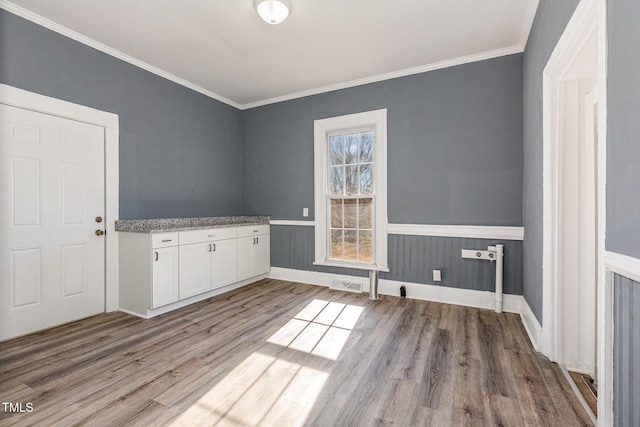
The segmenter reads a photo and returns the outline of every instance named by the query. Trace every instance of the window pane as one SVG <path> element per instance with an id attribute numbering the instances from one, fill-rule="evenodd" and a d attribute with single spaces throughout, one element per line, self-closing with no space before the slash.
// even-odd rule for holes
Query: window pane
<path id="1" fill-rule="evenodd" d="M 346 166 L 345 170 L 346 170 L 344 181 L 345 181 L 345 195 L 358 195 L 358 168 L 357 164 L 352 166 Z"/>
<path id="2" fill-rule="evenodd" d="M 330 167 L 330 181 L 329 186 L 331 194 L 338 194 L 342 195 L 344 190 L 344 166 L 338 166 L 336 167 Z"/>
<path id="3" fill-rule="evenodd" d="M 329 149 L 330 165 L 339 165 L 344 164 L 344 153 L 343 136 L 330 136 L 329 139 Z"/>
<path id="4" fill-rule="evenodd" d="M 369 194 L 373 193 L 373 164 L 367 164 L 365 165 L 360 165 L 360 175 L 359 179 L 360 189 L 360 194 Z"/>
<path id="5" fill-rule="evenodd" d="M 344 244 L 344 259 L 350 261 L 358 261 L 357 246 L 357 231 L 345 231 L 344 234 L 345 241 Z"/>
<path id="6" fill-rule="evenodd" d="M 331 250 L 330 259 L 338 259 L 343 260 L 343 244 L 342 240 L 343 232 L 342 230 L 331 230 Z"/>
<path id="7" fill-rule="evenodd" d="M 358 134 L 352 134 L 348 135 L 343 135 L 344 140 L 345 150 L 345 164 L 356 164 L 358 161 Z"/>
<path id="8" fill-rule="evenodd" d="M 330 199 L 331 221 L 331 228 L 342 228 L 342 199 Z"/>
<path id="9" fill-rule="evenodd" d="M 365 132 L 358 134 L 360 135 L 360 139 L 359 156 L 360 156 L 359 163 L 366 163 L 373 162 L 373 131 Z"/>
<path id="10" fill-rule="evenodd" d="M 344 228 L 357 228 L 357 199 L 344 199 Z"/>
<path id="11" fill-rule="evenodd" d="M 359 229 L 373 229 L 373 199 L 367 198 L 369 199 L 359 199 Z"/>
<path id="12" fill-rule="evenodd" d="M 359 231 L 359 260 L 362 262 L 373 262 L 373 240 L 371 231 Z"/>

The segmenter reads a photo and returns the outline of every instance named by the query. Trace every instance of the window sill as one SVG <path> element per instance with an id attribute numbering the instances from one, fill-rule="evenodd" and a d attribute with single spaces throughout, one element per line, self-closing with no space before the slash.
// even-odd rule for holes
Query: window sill
<path id="1" fill-rule="evenodd" d="M 336 267 L 354 269 L 369 270 L 376 270 L 379 272 L 389 272 L 389 269 L 386 267 L 382 268 L 378 267 L 374 264 L 360 264 L 332 261 L 324 261 L 322 262 L 313 262 L 313 265 L 319 266 Z"/>

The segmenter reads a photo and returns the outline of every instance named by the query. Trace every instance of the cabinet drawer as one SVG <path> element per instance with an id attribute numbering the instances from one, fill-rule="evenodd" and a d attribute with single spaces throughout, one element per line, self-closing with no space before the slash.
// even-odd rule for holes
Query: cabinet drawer
<path id="1" fill-rule="evenodd" d="M 267 223 L 263 225 L 259 225 L 249 226 L 238 227 L 238 231 L 237 238 L 269 234 L 270 232 L 270 227 Z"/>
<path id="2" fill-rule="evenodd" d="M 164 247 L 177 246 L 179 242 L 179 236 L 178 232 L 171 232 L 169 233 L 155 233 L 151 235 L 152 243 L 152 248 L 160 248 Z"/>
<path id="3" fill-rule="evenodd" d="M 230 239 L 236 238 L 236 227 L 231 227 L 229 228 L 221 228 L 198 230 L 186 231 L 180 232 L 180 244 L 188 244 Z"/>

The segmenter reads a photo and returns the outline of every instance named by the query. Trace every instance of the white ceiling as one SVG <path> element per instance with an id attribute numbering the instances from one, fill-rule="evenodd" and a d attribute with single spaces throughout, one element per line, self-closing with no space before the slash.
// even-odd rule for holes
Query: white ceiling
<path id="1" fill-rule="evenodd" d="M 274 26 L 264 23 L 253 9 L 253 0 L 133 0 L 0 0 L 1 7 L 236 107 L 246 108 L 325 91 L 523 51 L 539 0 L 292 0 L 292 13 L 284 23 Z"/>

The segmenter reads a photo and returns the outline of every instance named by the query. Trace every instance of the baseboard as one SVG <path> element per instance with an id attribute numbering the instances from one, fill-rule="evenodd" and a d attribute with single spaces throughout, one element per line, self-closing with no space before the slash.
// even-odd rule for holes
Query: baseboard
<path id="1" fill-rule="evenodd" d="M 542 327 L 539 322 L 526 300 L 523 296 L 520 296 L 521 299 L 520 314 L 523 325 L 529 337 L 534 349 L 539 352 L 541 351 L 542 333 Z"/>
<path id="2" fill-rule="evenodd" d="M 147 309 L 145 314 L 135 312 L 120 308 L 119 311 L 142 318 L 147 319 L 166 313 L 209 298 L 246 286 L 250 284 L 268 277 L 268 274 L 264 274 L 257 276 L 238 282 L 201 294 L 154 309 Z"/>
<path id="3" fill-rule="evenodd" d="M 386 295 L 399 296 L 400 286 L 405 286 L 408 298 L 493 310 L 495 309 L 495 294 L 491 292 L 415 283 L 381 279 L 379 279 L 379 294 Z M 283 280 L 329 287 L 333 280 L 342 280 L 364 283 L 363 290 L 368 292 L 369 282 L 368 277 L 341 275 L 311 271 L 272 267 L 269 277 L 275 279 Z M 524 299 L 519 295 L 503 294 L 503 310 L 507 312 L 519 313 Z"/>

